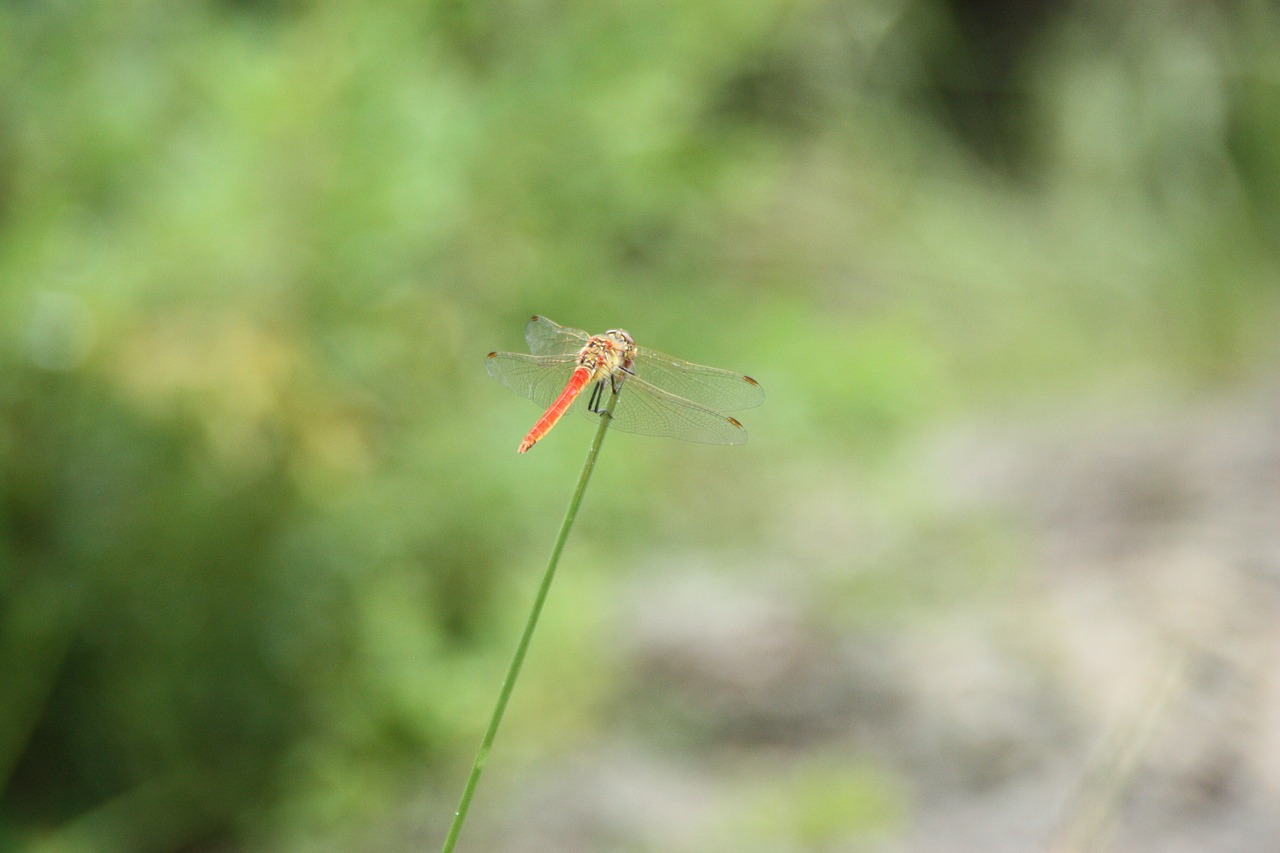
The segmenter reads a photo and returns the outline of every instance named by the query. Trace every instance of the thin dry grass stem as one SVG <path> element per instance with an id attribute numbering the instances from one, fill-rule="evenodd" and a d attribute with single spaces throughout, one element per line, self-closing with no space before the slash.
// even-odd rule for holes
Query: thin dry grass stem
<path id="1" fill-rule="evenodd" d="M 1184 645 L 1170 650 L 1164 666 L 1148 693 L 1148 699 L 1120 721 L 1099 745 L 1059 823 L 1046 853 L 1089 853 L 1103 849 L 1107 834 L 1148 753 L 1155 735 L 1187 690 L 1189 672 L 1195 656 L 1191 648 Z"/>

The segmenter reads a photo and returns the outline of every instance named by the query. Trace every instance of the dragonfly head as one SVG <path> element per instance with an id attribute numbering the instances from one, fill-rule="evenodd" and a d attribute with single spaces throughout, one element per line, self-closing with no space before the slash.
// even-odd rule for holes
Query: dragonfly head
<path id="1" fill-rule="evenodd" d="M 630 371 L 636 352 L 634 340 L 627 331 L 620 329 L 611 329 L 605 333 L 604 337 L 611 341 L 617 349 L 620 355 L 620 365 L 623 370 Z"/>

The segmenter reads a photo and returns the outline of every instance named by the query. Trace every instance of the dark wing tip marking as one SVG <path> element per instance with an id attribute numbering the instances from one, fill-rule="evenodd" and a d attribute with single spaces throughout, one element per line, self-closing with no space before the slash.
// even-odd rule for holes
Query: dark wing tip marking
<path id="1" fill-rule="evenodd" d="M 742 378 L 748 383 L 754 386 L 759 387 L 759 383 L 753 378 L 749 376 L 743 376 Z"/>
<path id="2" fill-rule="evenodd" d="M 743 428 L 743 425 L 733 417 L 726 416 L 726 420 L 727 420 L 734 426 L 738 428 Z"/>
<path id="3" fill-rule="evenodd" d="M 491 359 L 498 355 L 498 351 L 491 351 L 486 358 Z"/>
<path id="4" fill-rule="evenodd" d="M 537 321 L 542 318 L 540 316 L 541 315 L 535 315 L 537 314 L 531 316 L 529 322 L 533 322 Z"/>

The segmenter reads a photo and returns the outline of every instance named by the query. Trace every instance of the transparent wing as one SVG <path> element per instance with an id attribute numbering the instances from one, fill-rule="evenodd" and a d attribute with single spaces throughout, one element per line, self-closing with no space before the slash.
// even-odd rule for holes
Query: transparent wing
<path id="1" fill-rule="evenodd" d="M 640 346 L 614 413 L 613 428 L 628 432 L 671 437 L 708 444 L 743 444 L 748 434 L 738 421 L 719 412 L 751 408 L 764 402 L 763 390 L 752 378 L 736 373 L 686 362 Z M 533 355 L 504 352 L 490 353 L 486 371 L 511 391 L 547 408 L 563 390 L 577 364 L 577 355 L 591 337 L 585 331 L 561 326 L 542 316 L 533 316 L 526 329 L 526 340 Z M 594 395 L 585 391 L 574 407 L 591 419 L 598 419 L 586 402 Z"/>
<path id="2" fill-rule="evenodd" d="M 676 397 L 681 397 L 704 408 L 723 411 L 736 411 L 761 405 L 764 398 L 763 390 L 753 379 L 738 373 L 691 363 L 645 347 L 637 347 L 637 357 L 632 367 L 633 373 L 656 388 Z M 587 343 L 591 335 L 582 330 L 561 326 L 543 316 L 533 316 L 527 326 L 526 339 L 531 352 L 537 355 L 559 355 L 579 352 Z"/>
<path id="3" fill-rule="evenodd" d="M 671 396 L 682 398 L 700 407 L 720 411 L 735 411 L 759 406 L 764 400 L 764 390 L 751 377 L 725 370 L 690 363 L 644 347 L 638 347 L 638 353 L 632 368 L 636 377 Z"/>
<path id="4" fill-rule="evenodd" d="M 735 420 L 682 398 L 671 395 L 637 377 L 629 377 L 624 383 L 613 413 L 614 420 L 610 427 L 633 433 L 672 437 L 697 443 L 736 445 L 744 443 L 747 438 L 747 431 Z M 578 410 L 595 420 L 600 416 L 591 412 L 586 404 L 579 403 Z M 590 396 L 584 391 L 582 398 Z"/>
<path id="5" fill-rule="evenodd" d="M 615 410 L 611 427 L 627 432 L 676 438 L 699 443 L 736 445 L 746 442 L 747 432 L 736 420 L 656 388 L 638 377 L 629 377 L 625 382 Z M 489 374 L 510 390 L 531 400 L 541 407 L 548 407 L 562 391 L 576 366 L 576 355 L 540 356 L 495 351 L 488 356 L 486 367 Z M 593 395 L 585 390 L 573 407 L 593 421 L 600 416 L 590 411 L 587 401 Z"/>
<path id="6" fill-rule="evenodd" d="M 579 352 L 587 343 L 591 335 L 581 330 L 561 326 L 544 317 L 536 315 L 530 319 L 526 329 L 525 337 L 531 352 L 536 355 L 558 355 Z"/>
<path id="7" fill-rule="evenodd" d="M 486 367 L 488 374 L 510 390 L 533 401 L 544 408 L 549 406 L 564 388 L 576 366 L 576 354 L 556 355 L 531 355 L 503 352 L 493 352 L 488 355 Z"/>

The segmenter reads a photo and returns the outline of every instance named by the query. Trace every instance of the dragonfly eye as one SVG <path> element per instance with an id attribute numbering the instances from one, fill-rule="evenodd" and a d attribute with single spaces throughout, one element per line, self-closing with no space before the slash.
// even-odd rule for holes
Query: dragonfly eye
<path id="1" fill-rule="evenodd" d="M 629 346 L 634 344 L 634 340 L 630 334 L 624 330 L 620 329 L 613 329 L 606 332 L 606 336 L 620 341 Z"/>

